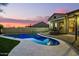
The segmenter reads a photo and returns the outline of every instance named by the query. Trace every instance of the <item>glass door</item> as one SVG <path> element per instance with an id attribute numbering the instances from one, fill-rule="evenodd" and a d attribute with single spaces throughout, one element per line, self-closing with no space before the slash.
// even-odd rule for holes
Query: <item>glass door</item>
<path id="1" fill-rule="evenodd" d="M 74 33 L 75 29 L 75 21 L 74 17 L 70 18 L 69 19 L 69 33 Z"/>
<path id="2" fill-rule="evenodd" d="M 65 33 L 63 32 L 64 30 L 64 21 L 62 20 L 60 21 L 59 22 L 59 32 L 61 33 Z"/>

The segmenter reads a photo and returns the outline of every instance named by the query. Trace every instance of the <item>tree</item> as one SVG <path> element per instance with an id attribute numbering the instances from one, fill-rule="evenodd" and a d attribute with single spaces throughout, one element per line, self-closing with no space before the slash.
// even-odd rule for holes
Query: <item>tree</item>
<path id="1" fill-rule="evenodd" d="M 1 9 L 1 6 L 7 6 L 8 3 L 0 3 L 0 12 L 3 12 L 3 9 Z M 0 34 L 2 34 L 2 31 L 3 25 L 0 24 Z"/>
<path id="2" fill-rule="evenodd" d="M 0 24 L 0 34 L 2 34 L 2 29 L 4 28 L 2 24 Z"/>

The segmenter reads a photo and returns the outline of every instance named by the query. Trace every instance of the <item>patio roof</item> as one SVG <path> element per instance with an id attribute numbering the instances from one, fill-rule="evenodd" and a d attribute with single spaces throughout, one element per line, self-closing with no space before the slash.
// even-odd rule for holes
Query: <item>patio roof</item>
<path id="1" fill-rule="evenodd" d="M 49 17 L 48 21 L 55 15 L 65 15 L 65 13 L 55 13 L 50 17 Z"/>

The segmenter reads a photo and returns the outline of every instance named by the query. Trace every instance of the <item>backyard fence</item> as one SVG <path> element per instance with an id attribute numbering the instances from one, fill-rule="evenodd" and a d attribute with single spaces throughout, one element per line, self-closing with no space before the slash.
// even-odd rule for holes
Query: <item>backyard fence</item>
<path id="1" fill-rule="evenodd" d="M 34 33 L 47 32 L 48 30 L 48 28 L 36 28 L 30 27 L 28 28 L 4 28 L 3 30 L 3 34 L 19 34 L 22 33 L 20 34 L 29 33 Z"/>

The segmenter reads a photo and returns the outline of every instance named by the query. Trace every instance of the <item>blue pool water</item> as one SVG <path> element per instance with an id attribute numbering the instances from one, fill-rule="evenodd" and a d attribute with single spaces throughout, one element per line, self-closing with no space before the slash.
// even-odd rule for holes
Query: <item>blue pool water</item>
<path id="1" fill-rule="evenodd" d="M 49 41 L 50 43 L 50 45 L 59 45 L 60 44 L 59 41 L 56 40 L 51 38 L 45 37 L 35 34 L 13 34 L 15 35 L 11 34 L 13 35 L 9 34 L 11 35 L 4 35 L 7 36 L 17 38 L 23 39 L 28 38 L 33 38 L 33 40 L 32 41 L 37 43 L 40 44 L 44 45 L 48 45 Z"/>

